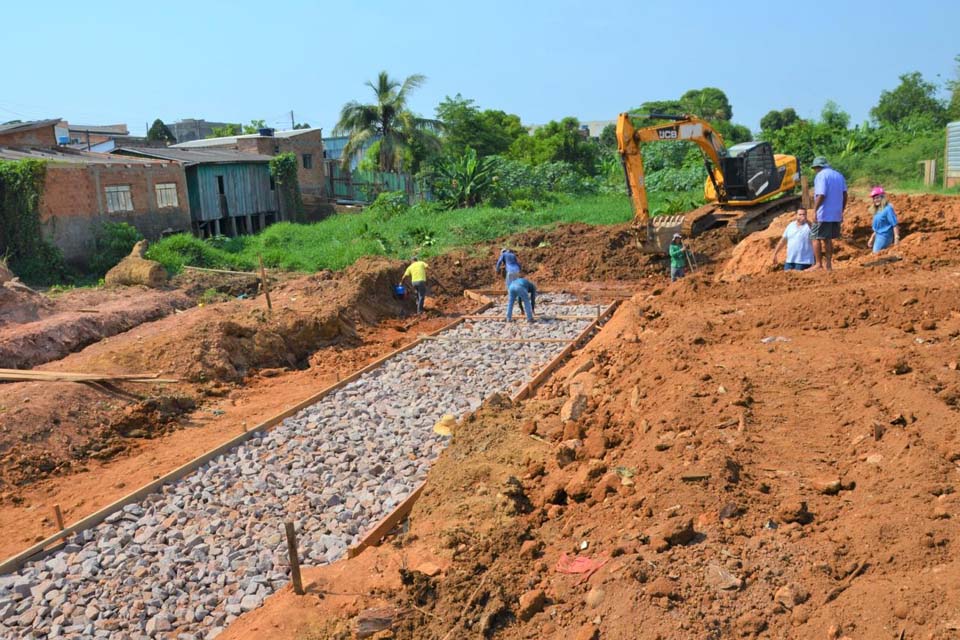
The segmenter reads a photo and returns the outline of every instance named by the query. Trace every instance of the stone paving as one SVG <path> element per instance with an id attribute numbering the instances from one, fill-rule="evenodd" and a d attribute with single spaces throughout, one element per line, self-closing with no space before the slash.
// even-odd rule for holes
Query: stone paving
<path id="1" fill-rule="evenodd" d="M 447 439 L 433 433 L 433 425 L 445 414 L 463 415 L 477 408 L 483 399 L 495 392 L 514 393 L 566 345 L 559 342 L 456 342 L 449 338 L 487 337 L 573 339 L 591 320 L 545 320 L 530 324 L 521 322 L 467 321 L 392 358 L 265 433 L 255 433 L 247 441 L 145 499 L 114 513 L 99 525 L 69 537 L 62 550 L 26 564 L 19 572 L 0 577 L 0 635 L 4 638 L 167 638 L 188 639 L 213 638 L 242 613 L 256 608 L 289 580 L 283 521 L 294 521 L 305 565 L 333 562 L 420 484 Z M 563 295 L 540 295 L 538 315 L 596 315 L 596 306 L 570 305 Z M 505 304 L 499 304 L 485 314 L 503 316 Z"/>

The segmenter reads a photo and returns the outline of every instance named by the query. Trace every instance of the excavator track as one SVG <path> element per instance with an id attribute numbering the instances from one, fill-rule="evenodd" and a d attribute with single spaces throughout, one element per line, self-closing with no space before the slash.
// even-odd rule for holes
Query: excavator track
<path id="1" fill-rule="evenodd" d="M 691 238 L 698 236 L 711 229 L 723 227 L 733 242 L 738 242 L 751 233 L 764 229 L 778 216 L 798 206 L 802 197 L 798 195 L 790 195 L 746 208 L 726 208 L 716 203 L 706 204 L 684 215 L 655 216 L 651 220 L 652 235 L 648 233 L 645 242 L 640 242 L 638 237 L 638 246 L 648 252 L 666 252 L 670 239 L 674 233 L 681 233 L 684 237 Z"/>
<path id="2" fill-rule="evenodd" d="M 723 207 L 714 203 L 705 205 L 685 215 L 681 233 L 686 237 L 694 237 L 718 226 L 724 226 L 728 234 L 734 242 L 738 242 L 746 236 L 769 226 L 773 219 L 797 206 L 801 199 L 799 194 L 780 198 L 743 209 Z"/>

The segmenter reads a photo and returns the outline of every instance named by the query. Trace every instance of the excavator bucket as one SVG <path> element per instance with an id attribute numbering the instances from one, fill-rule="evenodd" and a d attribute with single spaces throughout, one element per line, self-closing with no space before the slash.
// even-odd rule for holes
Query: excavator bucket
<path id="1" fill-rule="evenodd" d="M 667 253 L 674 234 L 683 233 L 685 217 L 681 215 L 662 215 L 650 217 L 645 228 L 640 228 L 637 243 L 640 250 L 646 253 L 661 254 Z"/>

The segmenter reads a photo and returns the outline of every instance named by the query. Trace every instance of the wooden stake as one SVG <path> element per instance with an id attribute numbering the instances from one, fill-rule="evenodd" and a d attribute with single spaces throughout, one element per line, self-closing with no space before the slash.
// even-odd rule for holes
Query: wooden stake
<path id="1" fill-rule="evenodd" d="M 809 191 L 809 186 L 808 177 L 804 174 L 801 178 L 801 183 L 802 195 L 801 202 L 804 209 L 810 209 L 811 205 Z"/>
<path id="2" fill-rule="evenodd" d="M 65 528 L 63 516 L 60 505 L 56 503 L 53 507 L 55 519 L 56 524 L 59 531 L 61 531 Z"/>
<path id="3" fill-rule="evenodd" d="M 262 255 L 258 254 L 259 265 L 260 269 L 260 277 L 262 286 L 266 299 L 268 310 L 272 311 L 272 304 L 263 260 Z"/>
<path id="4" fill-rule="evenodd" d="M 295 594 L 300 595 L 304 595 L 298 553 L 296 535 L 293 522 L 285 522 L 284 524 L 286 533 L 291 570 L 291 575 Z"/>

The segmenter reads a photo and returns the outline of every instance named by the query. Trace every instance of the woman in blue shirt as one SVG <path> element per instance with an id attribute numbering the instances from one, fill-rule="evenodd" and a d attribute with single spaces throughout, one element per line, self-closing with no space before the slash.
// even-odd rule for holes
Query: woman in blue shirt
<path id="1" fill-rule="evenodd" d="M 886 196 L 884 189 L 878 186 L 871 191 L 872 204 L 869 211 L 873 214 L 872 227 L 873 232 L 868 242 L 872 247 L 873 253 L 877 253 L 893 244 L 899 243 L 900 237 L 897 217 L 893 208 Z"/>

